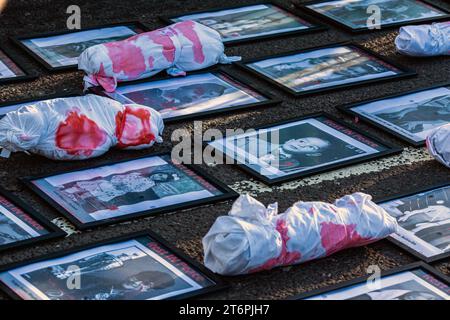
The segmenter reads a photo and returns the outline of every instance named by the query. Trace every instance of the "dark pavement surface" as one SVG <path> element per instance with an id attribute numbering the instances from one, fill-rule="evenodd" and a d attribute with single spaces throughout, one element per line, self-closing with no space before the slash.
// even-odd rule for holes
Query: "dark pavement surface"
<path id="1" fill-rule="evenodd" d="M 264 109 L 227 114 L 205 119 L 203 129 L 249 128 L 283 120 L 313 112 L 326 111 L 346 121 L 352 120 L 335 109 L 337 105 L 438 84 L 450 80 L 450 59 L 443 57 L 425 59 L 409 58 L 396 54 L 393 42 L 398 29 L 374 32 L 370 34 L 352 35 L 332 26 L 328 31 L 265 41 L 235 46 L 227 49 L 228 55 L 240 55 L 244 58 L 258 57 L 287 51 L 354 39 L 358 43 L 417 71 L 418 77 L 295 99 L 232 66 L 225 67 L 232 73 L 237 74 L 284 101 L 281 105 Z M 82 74 L 78 72 L 49 74 L 23 52 L 8 41 L 8 37 L 34 33 L 64 30 L 67 18 L 66 9 L 71 4 L 80 5 L 82 12 L 82 27 L 86 27 L 131 20 L 139 20 L 152 28 L 163 26 L 157 16 L 217 7 L 220 3 L 212 0 L 192 1 L 160 1 L 144 0 L 122 1 L 95 1 L 79 0 L 47 1 L 43 0 L 23 1 L 15 0 L 10 2 L 6 10 L 0 17 L 0 43 L 18 56 L 28 68 L 40 72 L 41 78 L 31 82 L 0 86 L 0 102 L 37 97 L 46 94 L 82 93 Z M 221 299 L 283 299 L 302 292 L 330 285 L 364 275 L 369 265 L 376 264 L 385 270 L 410 263 L 416 259 L 386 240 L 374 244 L 341 252 L 324 259 L 296 266 L 278 269 L 248 276 L 225 278 L 231 285 L 230 289 L 206 297 Z M 72 235 L 67 238 L 0 254 L 0 265 L 23 260 L 141 230 L 152 229 L 184 251 L 188 255 L 201 262 L 203 258 L 201 239 L 217 217 L 227 213 L 233 202 L 221 203 L 143 219 Z M 449 181 L 449 171 L 434 161 L 427 160 L 408 165 L 400 163 L 375 173 L 366 173 L 298 188 L 259 193 L 258 198 L 266 204 L 278 201 L 282 211 L 297 200 L 316 200 L 331 201 L 348 193 L 361 191 L 380 197 L 414 190 L 418 188 Z M 152 152 L 167 151 L 171 150 L 170 133 L 177 128 L 192 128 L 192 121 L 166 126 L 164 136 L 165 142 L 149 151 L 131 152 L 111 151 L 101 158 L 80 162 L 57 162 L 34 156 L 15 154 L 9 159 L 0 160 L 0 185 L 13 193 L 50 219 L 58 218 L 58 213 L 20 183 L 17 178 L 31 175 L 50 174 L 59 170 L 67 170 L 86 167 L 106 161 L 131 158 Z M 203 166 L 206 171 L 230 185 L 252 178 L 233 166 L 219 166 L 214 168 Z M 361 128 L 389 142 L 406 147 L 401 141 L 364 124 L 358 124 Z M 450 259 L 434 264 L 444 274 L 450 274 Z M 225 5 L 246 4 L 250 1 L 228 0 Z M 449 2 L 435 0 L 434 3 L 450 8 Z M 292 7 L 289 1 L 279 1 Z"/>

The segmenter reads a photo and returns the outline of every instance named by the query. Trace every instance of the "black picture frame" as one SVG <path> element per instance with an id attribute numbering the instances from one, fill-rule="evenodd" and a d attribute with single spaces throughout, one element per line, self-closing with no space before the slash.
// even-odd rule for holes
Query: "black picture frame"
<path id="1" fill-rule="evenodd" d="M 4 117 L 4 116 L 7 112 L 3 113 L 4 109 L 2 109 L 14 105 L 30 103 L 35 103 L 51 99 L 59 98 L 63 98 L 79 96 L 80 95 L 73 94 L 68 93 L 70 94 L 65 93 L 67 94 L 54 94 L 44 95 L 39 97 L 29 98 L 19 100 L 0 102 L 0 119 Z M 15 110 L 10 110 L 9 112 L 17 110 L 18 109 L 13 109 Z"/>
<path id="2" fill-rule="evenodd" d="M 239 196 L 236 192 L 220 181 L 213 177 L 194 165 L 181 164 L 192 171 L 222 192 L 222 194 L 217 196 L 181 203 L 160 208 L 137 212 L 107 219 L 104 219 L 92 222 L 84 223 L 79 220 L 72 214 L 52 199 L 43 191 L 32 183 L 32 181 L 62 174 L 79 172 L 106 166 L 118 164 L 146 158 L 157 157 L 171 154 L 167 152 L 162 152 L 118 161 L 105 161 L 99 164 L 71 171 L 63 170 L 48 174 L 32 177 L 25 177 L 19 178 L 24 184 L 38 195 L 72 223 L 78 229 L 82 231 L 99 227 L 150 216 L 162 214 L 180 210 L 190 209 L 196 207 L 225 201 L 237 198 Z"/>
<path id="3" fill-rule="evenodd" d="M 450 278 L 431 266 L 422 262 L 416 262 L 404 266 L 398 267 L 385 271 L 381 271 L 381 277 L 391 276 L 402 272 L 411 271 L 417 269 L 421 269 L 444 283 L 448 285 L 450 284 Z M 341 289 L 355 285 L 360 284 L 367 281 L 371 275 L 367 275 L 333 285 L 303 293 L 289 298 L 288 300 L 301 300 L 333 291 Z"/>
<path id="4" fill-rule="evenodd" d="M 363 115 L 352 110 L 354 108 L 362 105 L 394 98 L 397 98 L 411 94 L 418 93 L 442 87 L 450 87 L 450 82 L 449 82 L 429 87 L 416 89 L 408 91 L 380 97 L 375 99 L 363 100 L 355 103 L 347 104 L 336 106 L 338 110 L 344 113 L 354 117 L 355 121 L 361 120 L 369 124 L 374 127 L 378 128 L 415 147 L 421 147 L 425 145 L 425 139 L 421 141 L 416 141 L 409 138 L 388 127 L 381 124 Z"/>
<path id="5" fill-rule="evenodd" d="M 423 188 L 416 188 L 415 190 L 411 190 L 407 192 L 402 193 L 393 195 L 387 197 L 374 199 L 374 203 L 380 204 L 402 198 L 417 195 L 417 194 L 426 192 L 441 188 L 450 186 L 450 182 L 445 183 L 437 184 Z M 413 256 L 427 263 L 433 263 L 450 257 L 450 251 L 437 255 L 428 258 L 405 244 L 397 240 L 390 235 L 387 239 L 393 243 Z"/>
<path id="6" fill-rule="evenodd" d="M 328 171 L 338 169 L 376 159 L 397 154 L 402 152 L 403 148 L 384 141 L 364 131 L 353 125 L 343 121 L 325 112 L 318 112 L 277 122 L 255 127 L 254 130 L 266 129 L 290 123 L 313 118 L 321 117 L 325 117 L 351 130 L 356 133 L 368 138 L 373 141 L 386 147 L 387 150 L 369 155 L 340 162 L 335 164 L 325 165 L 318 168 L 307 170 L 300 172 L 286 175 L 282 177 L 271 179 L 253 170 L 246 165 L 241 163 L 236 163 L 238 168 L 261 181 L 267 185 L 271 186 L 276 185 L 294 180 L 303 178 Z M 236 159 L 231 159 L 224 151 L 223 155 L 225 158 L 229 158 L 234 161 Z M 204 146 L 207 146 L 211 141 L 204 142 Z"/>
<path id="7" fill-rule="evenodd" d="M 0 267 L 0 273 L 31 264 L 59 258 L 75 253 L 87 250 L 106 245 L 117 243 L 142 237 L 148 237 L 161 245 L 166 250 L 172 253 L 180 259 L 185 262 L 208 279 L 216 284 L 213 286 L 204 288 L 200 290 L 182 294 L 178 296 L 169 298 L 168 300 L 174 300 L 189 299 L 195 297 L 203 296 L 211 293 L 226 289 L 229 285 L 215 274 L 186 254 L 178 248 L 172 245 L 166 240 L 152 230 L 146 230 L 99 241 L 86 245 L 77 246 L 73 248 L 49 254 L 36 258 L 29 259 L 24 261 L 8 264 Z M 4 292 L 6 295 L 14 300 L 22 300 L 14 291 L 1 281 L 0 282 L 0 290 Z"/>
<path id="8" fill-rule="evenodd" d="M 360 45 L 352 42 L 340 42 L 326 45 L 307 48 L 256 58 L 249 59 L 233 63 L 238 67 L 263 80 L 273 85 L 283 91 L 297 97 L 317 94 L 325 92 L 337 91 L 341 89 L 358 87 L 370 84 L 386 82 L 391 80 L 402 79 L 418 75 L 415 71 L 400 65 L 387 58 L 380 55 L 379 54 Z M 328 48 L 340 47 L 345 46 L 353 47 L 383 62 L 388 64 L 394 68 L 399 70 L 402 72 L 395 75 L 379 78 L 365 80 L 357 82 L 342 84 L 300 92 L 294 90 L 281 84 L 275 80 L 251 68 L 247 64 L 270 59 L 283 57 Z"/>
<path id="9" fill-rule="evenodd" d="M 164 123 L 168 124 L 191 120 L 209 117 L 232 112 L 247 111 L 255 110 L 259 108 L 274 106 L 281 103 L 281 101 L 270 94 L 263 92 L 255 86 L 247 83 L 240 77 L 233 74 L 222 68 L 214 68 L 207 71 L 204 70 L 191 72 L 187 75 L 214 74 L 212 75 L 221 74 L 235 82 L 239 85 L 245 87 L 267 99 L 268 100 L 247 104 L 210 110 L 184 115 L 167 118 L 164 119 Z M 118 87 L 122 87 L 126 86 L 174 79 L 174 80 L 179 79 L 166 75 L 160 76 L 150 79 L 143 79 L 135 81 L 125 82 L 118 83 Z M 103 88 L 98 86 L 90 88 L 90 91 L 95 94 L 107 97 L 113 100 L 113 98 L 108 95 Z"/>
<path id="10" fill-rule="evenodd" d="M 249 38 L 228 41 L 224 41 L 224 46 L 231 46 L 241 44 L 251 43 L 257 41 L 299 35 L 328 30 L 327 26 L 319 22 L 318 20 L 305 15 L 300 12 L 294 12 L 292 9 L 288 8 L 284 5 L 270 1 L 260 1 L 258 2 L 251 2 L 251 3 L 233 6 L 221 7 L 191 12 L 172 14 L 168 16 L 160 16 L 159 19 L 163 22 L 168 25 L 175 23 L 174 19 L 181 16 L 206 13 L 211 12 L 211 13 L 224 10 L 237 9 L 257 5 L 270 5 L 275 6 L 309 23 L 313 26 L 306 29 L 276 33 L 274 34 L 257 36 Z"/>
<path id="11" fill-rule="evenodd" d="M 0 196 L 4 198 L 12 204 L 20 209 L 32 219 L 45 229 L 46 229 L 48 233 L 44 235 L 37 237 L 30 238 L 25 240 L 14 242 L 4 245 L 0 245 L 0 253 L 4 252 L 8 250 L 21 248 L 32 244 L 39 243 L 63 237 L 67 235 L 64 231 L 51 222 L 46 218 L 17 197 L 12 194 L 2 187 L 0 187 Z"/>
<path id="12" fill-rule="evenodd" d="M 122 26 L 127 26 L 132 25 L 143 32 L 149 31 L 148 27 L 139 21 L 124 21 L 110 24 L 94 26 L 77 30 L 69 30 L 35 34 L 27 35 L 26 36 L 10 37 L 10 41 L 23 50 L 42 66 L 49 72 L 69 71 L 73 71 L 77 70 L 77 65 L 71 65 L 54 67 L 21 42 L 21 41 L 32 39 L 49 37 L 69 34 L 103 28 Z"/>
<path id="13" fill-rule="evenodd" d="M 433 3 L 427 0 L 418 0 L 421 2 L 430 6 L 434 8 L 442 11 L 448 14 L 438 17 L 426 18 L 407 21 L 384 24 L 378 29 L 374 29 L 372 30 L 367 27 L 354 29 L 332 18 L 322 14 L 308 7 L 310 5 L 331 1 L 329 0 L 315 0 L 304 3 L 294 3 L 299 9 L 304 11 L 319 19 L 321 19 L 348 32 L 356 34 L 374 32 L 387 29 L 390 29 L 405 25 L 415 25 L 429 22 L 433 21 L 437 21 L 448 20 L 450 17 L 450 12 L 444 8 Z"/>
<path id="14" fill-rule="evenodd" d="M 10 51 L 4 47 L 5 46 L 0 45 L 0 53 L 2 53 L 16 65 L 24 74 L 24 75 L 7 78 L 0 78 L 0 85 L 15 83 L 20 82 L 30 81 L 35 79 L 38 77 L 37 74 L 29 72 L 18 59 L 14 58 Z"/>

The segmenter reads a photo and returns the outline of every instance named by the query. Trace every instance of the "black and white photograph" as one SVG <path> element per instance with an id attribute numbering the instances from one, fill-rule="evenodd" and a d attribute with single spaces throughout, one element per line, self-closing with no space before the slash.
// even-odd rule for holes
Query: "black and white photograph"
<path id="1" fill-rule="evenodd" d="M 240 62 L 236 64 L 249 71 L 278 86 L 282 89 L 294 95 L 302 95 L 340 88 L 348 87 L 354 85 L 370 83 L 414 75 L 413 72 L 384 60 L 373 53 L 353 44 L 336 44 L 325 47 L 313 48 L 292 53 L 283 54 L 271 57 Z"/>
<path id="2" fill-rule="evenodd" d="M 78 57 L 83 51 L 92 46 L 109 42 L 122 40 L 146 31 L 145 27 L 137 23 L 129 23 L 96 27 L 83 30 L 68 32 L 60 32 L 52 34 L 46 34 L 27 37 L 13 38 L 13 41 L 28 52 L 49 70 L 62 70 L 75 69 L 78 63 Z"/>
<path id="3" fill-rule="evenodd" d="M 392 200 L 379 202 L 379 205 L 385 209 L 388 213 L 396 219 L 399 225 L 398 231 L 390 237 L 400 244 L 410 252 L 421 258 L 427 262 L 430 262 L 450 256 L 450 184 L 404 196 L 400 196 Z"/>
<path id="4" fill-rule="evenodd" d="M 374 100 L 341 107 L 341 110 L 348 112 L 381 128 L 416 146 L 424 145 L 427 136 L 437 128 L 450 122 L 450 85 L 444 85 L 431 88 Z"/>
<path id="5" fill-rule="evenodd" d="M 83 170 L 63 173 L 43 177 L 23 179 L 27 185 L 52 204 L 71 220 L 77 227 L 81 229 L 122 220 L 169 211 L 231 198 L 236 194 L 223 185 L 193 171 L 185 165 L 179 165 L 172 162 L 169 154 L 163 154 L 119 162 Z"/>
<path id="6" fill-rule="evenodd" d="M 0 83 L 6 83 L 27 80 L 35 77 L 31 75 L 20 66 L 17 62 L 13 60 L 12 56 L 8 54 L 5 50 L 0 47 Z"/>
<path id="7" fill-rule="evenodd" d="M 171 23 L 192 20 L 209 27 L 219 32 L 225 44 L 235 43 L 264 38 L 308 32 L 315 30 L 323 30 L 323 26 L 310 22 L 291 12 L 277 5 L 270 3 L 263 3 L 252 5 L 218 9 L 192 13 L 184 15 L 177 15 L 163 18 L 166 22 Z"/>
<path id="8" fill-rule="evenodd" d="M 450 13 L 426 1 L 418 0 L 335 0 L 331 1 L 314 1 L 301 7 L 328 19 L 344 27 L 349 30 L 356 32 L 360 31 L 377 30 L 373 28 L 371 18 L 375 12 L 367 9 L 371 6 L 376 6 L 380 11 L 380 15 L 379 28 L 397 26 L 416 23 L 424 23 L 436 20 L 449 19 Z"/>
<path id="9" fill-rule="evenodd" d="M 121 85 L 113 92 L 101 91 L 101 94 L 109 97 L 124 104 L 134 103 L 148 106 L 158 111 L 165 121 L 172 121 L 190 118 L 199 117 L 203 115 L 240 109 L 258 107 L 276 103 L 276 101 L 235 79 L 223 72 L 210 72 L 206 73 L 194 74 L 179 78 L 174 78 L 152 81 L 141 81 L 135 84 L 127 84 Z"/>
<path id="10" fill-rule="evenodd" d="M 52 224 L 39 214 L 37 213 L 4 189 L 0 188 L 0 252 L 8 249 L 22 246 L 39 241 L 47 240 L 59 237 L 64 236 L 64 232 Z"/>
<path id="11" fill-rule="evenodd" d="M 374 281 L 367 277 L 362 278 L 301 295 L 293 299 L 310 300 L 450 300 L 450 288 L 447 279 L 441 274 L 429 266 L 422 263 L 416 263 L 411 265 L 403 267 L 382 273 L 379 280 Z"/>
<path id="12" fill-rule="evenodd" d="M 54 257 L 34 262 L 25 263 L 0 272 L 0 283 L 5 286 L 14 298 L 26 300 L 152 300 L 175 299 L 194 296 L 210 290 L 219 284 L 191 263 L 149 235 L 142 234 L 130 236 L 126 239 L 110 243 L 95 245 L 88 248 L 65 254 L 58 254 Z"/>
<path id="13" fill-rule="evenodd" d="M 271 184 L 293 179 L 349 164 L 401 151 L 397 148 L 392 147 L 356 130 L 326 114 L 318 114 L 304 117 L 268 127 L 262 128 L 245 133 L 207 143 L 216 150 L 238 163 L 244 169 L 257 176 L 266 183 Z"/>

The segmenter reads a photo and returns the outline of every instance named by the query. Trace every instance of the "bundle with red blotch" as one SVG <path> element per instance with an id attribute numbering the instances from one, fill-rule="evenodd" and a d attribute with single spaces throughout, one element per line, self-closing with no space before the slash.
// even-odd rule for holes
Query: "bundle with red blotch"
<path id="1" fill-rule="evenodd" d="M 107 43 L 93 46 L 85 50 L 79 57 L 78 68 L 87 74 L 84 79 L 86 88 L 93 86 L 101 86 L 108 92 L 114 91 L 118 82 L 135 80 L 150 77 L 163 70 L 167 70 L 167 74 L 175 76 L 184 75 L 186 71 L 199 70 L 220 63 L 230 63 L 241 59 L 238 57 L 227 57 L 224 53 L 224 46 L 220 34 L 215 30 L 193 21 L 184 21 L 150 32 L 142 33 L 121 41 Z"/>
<path id="2" fill-rule="evenodd" d="M 214 272 L 225 275 L 231 275 L 244 274 L 267 270 L 280 266 L 292 265 L 327 256 L 343 249 L 365 245 L 383 238 L 396 231 L 398 223 L 385 210 L 371 201 L 371 196 L 361 193 L 355 193 L 336 200 L 334 204 L 319 202 L 298 202 L 281 214 L 277 215 L 277 203 L 273 204 L 266 207 L 249 195 L 241 196 L 237 199 L 228 215 L 217 219 L 203 240 L 205 265 Z"/>
<path id="3" fill-rule="evenodd" d="M 150 147 L 156 142 L 162 142 L 161 134 L 164 127 L 162 119 L 159 113 L 151 108 L 139 105 L 124 105 L 111 99 L 94 95 L 53 99 L 38 102 L 8 113 L 0 120 L 0 148 L 3 148 L 2 154 L 21 151 L 39 154 L 48 158 L 58 160 L 81 160 L 100 156 L 108 151 L 111 147 L 116 146 L 121 149 L 141 149 Z"/>

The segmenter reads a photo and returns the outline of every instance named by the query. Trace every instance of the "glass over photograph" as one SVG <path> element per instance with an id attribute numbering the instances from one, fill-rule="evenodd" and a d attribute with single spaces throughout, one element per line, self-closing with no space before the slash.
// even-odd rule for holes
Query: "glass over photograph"
<path id="1" fill-rule="evenodd" d="M 117 88 L 116 91 L 111 93 L 104 91 L 102 93 L 124 104 L 135 103 L 151 107 L 156 110 L 162 115 L 163 119 L 172 119 L 191 115 L 194 116 L 202 113 L 235 107 L 248 105 L 252 105 L 268 101 L 269 99 L 258 92 L 222 73 L 201 73 L 179 78 L 173 78 L 156 81 L 151 81 L 134 84 L 122 85 Z"/>
<path id="2" fill-rule="evenodd" d="M 74 220 L 79 224 L 83 224 L 141 213 L 151 213 L 171 206 L 182 205 L 206 199 L 213 199 L 225 193 L 185 166 L 172 163 L 169 155 L 153 156 L 88 169 L 28 180 L 29 185 L 42 196 L 53 204 L 57 204 L 70 219 Z"/>
<path id="3" fill-rule="evenodd" d="M 387 146 L 381 144 L 325 116 L 318 116 L 258 130 L 209 142 L 212 147 L 270 182 L 275 180 L 310 172 L 314 170 L 327 166 L 337 165 L 341 163 L 381 153 L 390 150 Z"/>
<path id="4" fill-rule="evenodd" d="M 133 24 L 129 25 L 105 27 L 101 27 L 97 29 L 73 32 L 51 36 L 45 36 L 33 38 L 22 38 L 18 40 L 21 44 L 27 48 L 48 65 L 53 68 L 70 67 L 78 65 L 78 58 L 81 53 L 88 48 L 95 45 L 109 42 L 122 40 L 135 35 L 144 31 L 137 26 Z"/>
<path id="5" fill-rule="evenodd" d="M 26 76 L 26 73 L 7 55 L 4 51 L 0 49 L 0 81 L 8 79 L 12 79 L 14 78 Z"/>
<path id="6" fill-rule="evenodd" d="M 204 289 L 215 285 L 215 283 L 195 269 L 186 262 L 149 237 L 143 236 L 127 240 L 83 250 L 56 258 L 28 264 L 0 273 L 0 281 L 19 297 L 24 300 L 159 300 L 172 298 Z M 78 285 L 75 278 L 79 279 Z M 76 289 L 72 288 L 77 285 Z"/>
<path id="7" fill-rule="evenodd" d="M 270 4 L 260 4 L 256 5 L 246 6 L 230 9 L 220 9 L 216 11 L 211 11 L 199 13 L 195 13 L 177 17 L 169 18 L 173 22 L 178 22 L 188 20 L 192 20 L 212 28 L 220 33 L 225 43 L 233 41 L 248 39 L 265 36 L 274 35 L 302 30 L 306 30 L 316 26 L 277 6 Z"/>
<path id="8" fill-rule="evenodd" d="M 390 215 L 397 219 L 399 226 L 398 232 L 390 236 L 421 256 L 428 258 L 432 258 L 450 252 L 450 185 L 400 198 L 380 204 Z"/>
<path id="9" fill-rule="evenodd" d="M 450 289 L 448 285 L 444 283 L 425 270 L 419 268 L 387 276 L 381 277 L 378 289 L 373 284 L 368 286 L 368 282 L 364 281 L 358 284 L 331 291 L 318 295 L 307 298 L 304 300 L 449 300 Z"/>
<path id="10" fill-rule="evenodd" d="M 450 122 L 450 86 L 444 86 L 390 98 L 378 100 L 373 102 L 360 104 L 350 108 L 350 111 L 381 126 L 394 133 L 403 137 L 407 140 L 416 143 L 423 143 L 428 135 L 435 129 Z"/>
<path id="11" fill-rule="evenodd" d="M 294 94 L 300 94 L 314 91 L 318 91 L 344 85 L 354 84 L 370 80 L 379 79 L 383 79 L 400 75 L 405 72 L 359 48 L 351 45 L 344 45 L 325 48 L 312 49 L 294 54 L 265 59 L 247 63 L 244 62 L 244 66 L 272 81 Z"/>
<path id="12" fill-rule="evenodd" d="M 448 12 L 438 8 L 419 0 L 336 0 L 332 1 L 326 1 L 317 3 L 307 4 L 306 7 L 312 10 L 352 29 L 368 29 L 368 19 L 374 14 L 368 10 L 369 6 L 377 6 L 380 10 L 380 26 L 382 27 L 387 25 L 412 23 L 417 20 L 431 20 L 447 16 Z"/>

